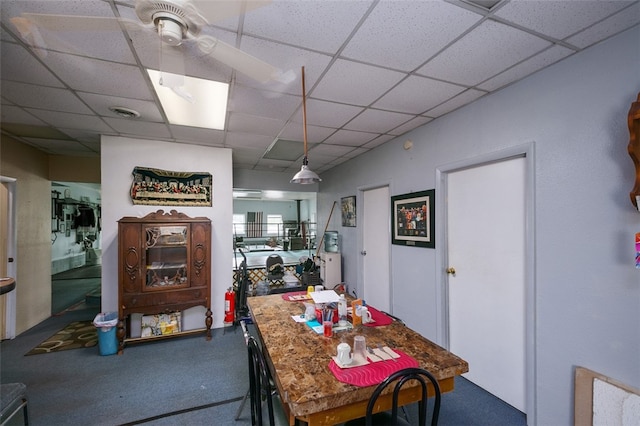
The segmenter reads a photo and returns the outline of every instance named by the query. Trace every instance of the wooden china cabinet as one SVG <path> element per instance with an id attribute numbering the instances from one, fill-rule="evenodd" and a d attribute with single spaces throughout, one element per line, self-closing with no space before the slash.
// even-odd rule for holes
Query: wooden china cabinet
<path id="1" fill-rule="evenodd" d="M 207 340 L 211 339 L 212 314 L 210 297 L 211 255 L 211 220 L 205 217 L 192 218 L 175 210 L 168 213 L 159 210 L 142 217 L 123 217 L 118 222 L 118 244 L 119 320 L 117 328 L 117 336 L 119 343 L 118 354 L 122 353 L 126 342 L 135 342 L 205 332 Z M 142 314 L 142 325 L 146 318 L 172 317 L 180 319 L 181 311 L 196 306 L 203 306 L 207 309 L 202 328 L 184 331 L 179 326 L 171 328 L 164 324 L 153 329 L 159 331 L 146 335 L 132 328 L 132 314 Z"/>

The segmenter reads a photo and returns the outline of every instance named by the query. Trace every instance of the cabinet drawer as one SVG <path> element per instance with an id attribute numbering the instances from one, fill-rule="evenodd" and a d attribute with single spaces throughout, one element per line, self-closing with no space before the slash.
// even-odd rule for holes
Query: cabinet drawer
<path id="1" fill-rule="evenodd" d="M 142 307 L 157 306 L 162 312 L 162 306 L 166 305 L 181 304 L 193 301 L 202 301 L 208 299 L 207 288 L 197 288 L 195 289 L 188 289 L 180 290 L 149 293 L 123 294 L 122 302 L 124 309 L 130 310 L 137 307 Z"/>

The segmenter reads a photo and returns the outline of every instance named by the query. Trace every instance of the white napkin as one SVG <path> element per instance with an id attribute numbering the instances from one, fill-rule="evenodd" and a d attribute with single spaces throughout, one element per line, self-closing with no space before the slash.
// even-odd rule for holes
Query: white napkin
<path id="1" fill-rule="evenodd" d="M 353 357 L 352 362 L 348 364 L 344 364 L 340 363 L 337 357 L 338 356 L 332 356 L 332 358 L 338 367 L 343 368 L 341 369 L 347 368 L 351 368 L 364 365 L 369 364 L 369 361 L 360 357 Z"/>
<path id="2" fill-rule="evenodd" d="M 372 348 L 375 356 L 371 357 L 371 354 L 369 354 L 369 358 L 374 362 L 385 360 L 390 360 L 393 358 L 398 358 L 401 356 L 388 347 L 384 345 L 383 350 L 379 348 Z"/>

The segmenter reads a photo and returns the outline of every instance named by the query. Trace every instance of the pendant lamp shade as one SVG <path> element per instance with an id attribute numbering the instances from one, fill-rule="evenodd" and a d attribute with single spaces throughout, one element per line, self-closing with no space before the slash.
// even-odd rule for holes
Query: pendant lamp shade
<path id="1" fill-rule="evenodd" d="M 305 184 L 311 184 L 319 182 L 322 180 L 317 174 L 308 168 L 307 145 L 307 135 L 306 112 L 306 99 L 305 78 L 304 67 L 303 65 L 301 77 L 302 81 L 303 105 L 303 132 L 304 154 L 303 163 L 300 171 L 294 175 L 290 182 L 292 183 Z"/>

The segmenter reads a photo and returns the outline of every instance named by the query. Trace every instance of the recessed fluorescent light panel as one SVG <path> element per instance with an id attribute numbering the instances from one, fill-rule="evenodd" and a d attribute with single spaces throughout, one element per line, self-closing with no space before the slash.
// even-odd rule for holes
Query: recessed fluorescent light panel
<path id="1" fill-rule="evenodd" d="M 228 84 L 224 83 L 164 72 L 147 69 L 150 78 L 164 110 L 171 124 L 214 129 L 224 131 L 229 88 Z M 174 88 L 168 87 L 166 83 L 174 81 L 182 81 L 182 85 Z M 160 85 L 161 80 L 166 85 Z"/>

